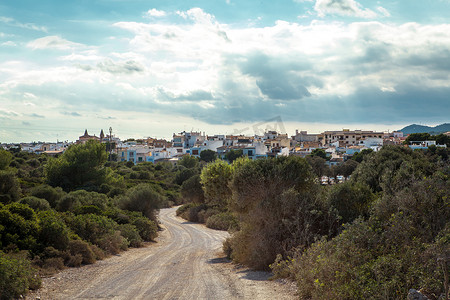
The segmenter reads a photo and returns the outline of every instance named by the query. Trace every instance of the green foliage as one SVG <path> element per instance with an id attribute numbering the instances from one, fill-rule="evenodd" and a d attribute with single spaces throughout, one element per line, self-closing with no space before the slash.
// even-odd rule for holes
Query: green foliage
<path id="1" fill-rule="evenodd" d="M 327 174 L 329 169 L 327 165 L 326 164 L 326 159 L 323 158 L 319 156 L 313 155 L 315 156 L 310 156 L 306 157 L 306 159 L 308 163 L 311 167 L 314 174 L 319 178 Z"/>
<path id="2" fill-rule="evenodd" d="M 289 258 L 279 257 L 272 267 L 276 275 L 296 278 L 300 299 L 405 299 L 407 292 L 410 288 L 420 289 L 431 299 L 437 299 L 444 291 L 443 286 L 444 274 L 450 272 L 450 265 L 445 269 L 438 263 L 439 259 L 447 259 L 450 254 L 450 184 L 448 180 L 448 164 L 429 166 L 433 157 L 426 157 L 422 153 L 399 147 L 387 147 L 363 161 L 357 169 L 358 175 L 354 182 L 349 182 L 332 187 L 327 196 L 328 202 L 338 209 L 344 220 L 350 222 L 359 214 L 360 216 L 351 223 L 347 223 L 341 233 L 330 240 L 323 238 L 304 251 L 300 249 Z M 371 200 L 371 209 L 360 205 L 373 197 L 367 186 L 362 185 L 370 175 L 378 180 L 374 186 L 381 188 L 376 201 Z M 430 176 L 423 176 L 429 172 L 434 173 Z"/>
<path id="3" fill-rule="evenodd" d="M 351 222 L 360 216 L 368 217 L 370 207 L 371 203 L 375 200 L 375 196 L 367 185 L 356 183 L 352 183 L 348 181 L 341 184 L 338 184 L 331 187 L 327 196 L 328 205 L 336 209 L 343 223 Z"/>
<path id="4" fill-rule="evenodd" d="M 31 265 L 29 260 L 21 258 L 14 258 L 0 251 L 0 299 L 4 300 L 11 299 L 18 299 L 21 295 L 25 295 L 29 289 L 37 289 L 40 285 L 40 278 L 36 276 L 36 270 Z"/>
<path id="5" fill-rule="evenodd" d="M 400 190 L 412 182 L 413 180 L 422 178 L 432 174 L 437 166 L 433 164 L 427 159 L 422 151 L 413 151 L 407 147 L 385 146 L 375 154 L 371 155 L 366 159 L 362 161 L 352 175 L 351 181 L 367 184 L 373 192 L 378 192 L 383 191 L 391 195 L 395 190 Z"/>
<path id="6" fill-rule="evenodd" d="M 231 150 L 227 152 L 224 156 L 226 160 L 230 163 L 232 163 L 237 159 L 241 157 L 243 157 L 243 151 L 240 149 L 236 149 L 238 150 L 231 149 Z"/>
<path id="7" fill-rule="evenodd" d="M 337 165 L 332 167 L 332 174 L 333 176 L 342 175 L 347 178 L 348 177 L 353 173 L 359 164 L 356 160 L 350 159 L 348 160 L 342 164 Z"/>
<path id="8" fill-rule="evenodd" d="M 353 160 L 359 163 L 360 163 L 365 159 L 371 156 L 369 155 L 374 152 L 373 149 L 364 149 L 359 152 L 355 153 L 351 158 Z"/>
<path id="9" fill-rule="evenodd" d="M 0 203 L 4 203 L 6 204 L 19 199 L 21 191 L 18 181 L 14 173 L 10 171 L 0 171 Z"/>
<path id="10" fill-rule="evenodd" d="M 217 206 L 221 208 L 225 208 L 229 202 L 232 194 L 231 190 L 228 186 L 232 176 L 232 166 L 221 160 L 216 160 L 203 168 L 200 176 L 201 180 L 201 183 L 203 186 L 205 194 L 205 199 L 206 203 Z"/>
<path id="11" fill-rule="evenodd" d="M 141 184 L 127 191 L 127 193 L 119 199 L 119 206 L 124 209 L 141 212 L 145 216 L 151 220 L 156 223 L 157 221 L 156 217 L 156 213 L 163 203 L 164 200 L 162 196 L 157 192 L 151 186 L 147 184 Z"/>
<path id="12" fill-rule="evenodd" d="M 184 182 L 193 176 L 197 174 L 197 170 L 190 168 L 184 168 L 176 172 L 175 183 L 179 185 L 182 185 L 183 183 Z"/>
<path id="13" fill-rule="evenodd" d="M 236 232 L 229 241 L 232 251 L 231 257 L 236 261 L 258 269 L 266 269 L 275 259 L 279 252 L 285 257 L 293 247 L 306 247 L 318 237 L 335 233 L 337 225 L 337 216 L 317 198 L 319 186 L 314 183 L 314 177 L 308 164 L 305 159 L 296 157 L 279 157 L 281 158 L 252 161 L 246 161 L 235 169 L 230 186 L 233 192 L 231 208 L 238 216 L 240 223 L 240 231 Z"/>
<path id="14" fill-rule="evenodd" d="M 217 153 L 215 151 L 207 149 L 200 152 L 200 159 L 201 161 L 210 162 L 215 161 L 217 158 Z"/>
<path id="15" fill-rule="evenodd" d="M 9 247 L 17 247 L 22 250 L 31 250 L 35 249 L 37 244 L 36 240 L 39 230 L 39 226 L 35 212 L 27 205 L 19 203 L 11 203 L 0 208 L 0 240 L 2 248 Z"/>
<path id="16" fill-rule="evenodd" d="M 121 250 L 126 250 L 129 244 L 126 238 L 122 237 L 117 229 L 119 225 L 108 217 L 91 214 L 82 214 L 74 217 L 70 225 L 72 230 L 83 239 L 98 246 L 105 251 L 112 254 L 116 254 Z"/>
<path id="17" fill-rule="evenodd" d="M 207 218 L 206 225 L 209 228 L 220 230 L 234 230 L 238 228 L 238 223 L 236 218 L 229 212 L 225 212 L 223 213 L 215 214 Z"/>
<path id="18" fill-rule="evenodd" d="M 70 232 L 64 221 L 59 214 L 52 210 L 48 210 L 46 211 L 42 211 L 38 213 L 39 225 L 40 225 L 39 234 L 39 242 L 42 246 L 40 247 L 46 247 L 50 246 L 60 250 L 65 250 L 69 244 L 70 236 Z"/>
<path id="19" fill-rule="evenodd" d="M 126 238 L 128 242 L 131 247 L 141 247 L 142 245 L 143 240 L 140 235 L 135 225 L 129 224 L 122 224 L 117 227 L 117 228 L 120 232 L 121 235 Z"/>
<path id="20" fill-rule="evenodd" d="M 196 157 L 188 155 L 184 155 L 178 162 L 178 164 L 187 168 L 194 168 L 198 166 L 198 164 L 199 160 Z"/>
<path id="21" fill-rule="evenodd" d="M 181 187 L 181 193 L 183 197 L 183 199 L 189 201 L 187 202 L 199 203 L 203 203 L 205 199 L 204 198 L 204 192 L 202 188 L 202 184 L 200 182 L 200 175 L 195 175 L 191 177 L 188 180 L 184 181 Z"/>
<path id="22" fill-rule="evenodd" d="M 48 210 L 50 209 L 50 205 L 47 200 L 39 198 L 33 196 L 29 196 L 21 199 L 20 199 L 19 203 L 27 204 L 29 206 L 36 211 L 43 210 Z"/>
<path id="23" fill-rule="evenodd" d="M 60 199 L 65 195 L 65 192 L 59 187 L 54 188 L 46 184 L 43 184 L 31 189 L 30 193 L 32 197 L 33 196 L 47 200 L 51 207 L 55 208 Z"/>
<path id="24" fill-rule="evenodd" d="M 0 170 L 5 170 L 10 164 L 12 160 L 13 156 L 10 152 L 6 151 L 7 150 L 0 149 Z"/>
<path id="25" fill-rule="evenodd" d="M 80 187 L 99 186 L 106 180 L 107 172 L 103 166 L 106 161 L 106 154 L 104 145 L 91 140 L 84 144 L 74 145 L 70 146 L 59 158 L 50 159 L 47 164 L 45 170 L 48 182 L 53 186 L 59 186 L 66 190 L 72 190 Z"/>
<path id="26" fill-rule="evenodd" d="M 406 138 L 405 143 L 408 144 L 411 142 L 416 141 L 421 141 L 432 140 L 436 141 L 436 144 L 441 145 L 447 145 L 447 147 L 450 147 L 450 137 L 444 134 L 435 135 L 431 135 L 428 133 L 412 133 Z"/>
<path id="27" fill-rule="evenodd" d="M 63 197 L 61 199 L 56 205 L 56 209 L 60 211 L 70 211 L 74 212 L 78 210 L 83 206 L 96 206 L 100 210 L 105 210 L 109 204 L 109 200 L 106 195 L 95 192 L 88 192 L 84 190 L 77 190 L 79 191 L 74 191 L 67 194 Z"/>
<path id="28" fill-rule="evenodd" d="M 329 159 L 326 154 L 325 150 L 320 148 L 317 148 L 313 150 L 310 155 L 313 156 L 317 156 L 323 159 L 327 160 Z"/>

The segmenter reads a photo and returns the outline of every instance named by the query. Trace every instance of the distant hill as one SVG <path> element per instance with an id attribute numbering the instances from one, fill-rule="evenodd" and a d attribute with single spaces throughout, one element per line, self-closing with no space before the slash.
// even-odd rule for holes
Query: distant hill
<path id="1" fill-rule="evenodd" d="M 433 135 L 444 133 L 450 131 L 450 123 L 443 123 L 445 124 L 438 125 L 434 127 L 427 126 L 414 124 L 407 126 L 400 130 L 402 132 L 405 134 L 418 133 L 429 133 Z"/>

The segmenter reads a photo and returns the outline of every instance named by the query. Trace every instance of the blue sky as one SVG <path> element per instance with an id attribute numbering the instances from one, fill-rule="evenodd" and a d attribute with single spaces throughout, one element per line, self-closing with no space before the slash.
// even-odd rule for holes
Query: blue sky
<path id="1" fill-rule="evenodd" d="M 130 0 L 41 1 L 3 0 L 0 4 L 0 142 L 74 140 L 86 130 L 93 134 L 111 127 L 120 138 L 153 136 L 170 138 L 173 132 L 195 129 L 211 134 L 240 132 L 245 129 L 251 134 L 255 124 L 271 128 L 275 125 L 264 120 L 281 120 L 286 131 L 291 134 L 297 129 L 313 132 L 346 128 L 356 129 L 395 130 L 412 123 L 434 125 L 450 121 L 450 0 L 418 1 L 306 0 L 258 1 L 164 1 Z"/>

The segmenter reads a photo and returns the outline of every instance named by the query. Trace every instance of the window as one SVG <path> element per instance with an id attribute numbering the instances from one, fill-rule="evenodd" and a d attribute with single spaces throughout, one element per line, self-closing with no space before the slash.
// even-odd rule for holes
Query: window
<path id="1" fill-rule="evenodd" d="M 253 151 L 252 150 L 248 150 L 248 156 L 253 156 Z"/>

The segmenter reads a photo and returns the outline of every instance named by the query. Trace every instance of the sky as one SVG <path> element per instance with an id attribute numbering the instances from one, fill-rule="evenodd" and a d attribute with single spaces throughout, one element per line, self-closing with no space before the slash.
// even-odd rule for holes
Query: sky
<path id="1" fill-rule="evenodd" d="M 148 137 L 169 138 L 176 132 L 198 130 L 208 134 L 259 133 L 269 128 L 294 134 L 295 129 L 316 133 L 328 130 L 352 129 L 394 131 L 410 124 L 434 125 L 450 122 L 450 0 L 402 0 L 392 1 L 356 0 L 285 0 L 269 1 L 245 0 L 166 0 L 75 0 L 71 1 L 31 0 L 1 0 L 0 5 L 0 142 L 74 141 L 87 129 L 89 133 L 99 135 L 101 128 L 107 133 L 111 126 L 114 135 L 123 139 Z"/>

